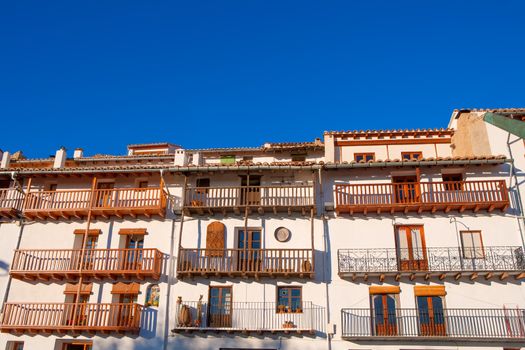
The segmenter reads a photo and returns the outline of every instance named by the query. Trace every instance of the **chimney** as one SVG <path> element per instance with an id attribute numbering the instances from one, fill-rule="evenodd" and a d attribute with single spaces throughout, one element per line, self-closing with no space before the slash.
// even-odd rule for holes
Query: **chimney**
<path id="1" fill-rule="evenodd" d="M 6 151 L 2 153 L 2 156 L 0 164 L 0 168 L 4 168 L 4 169 L 9 167 L 10 163 L 10 153 L 7 151 Z"/>
<path id="2" fill-rule="evenodd" d="M 193 155 L 192 164 L 196 166 L 200 166 L 202 163 L 202 154 L 199 152 L 194 152 Z"/>
<path id="3" fill-rule="evenodd" d="M 75 159 L 84 157 L 83 156 L 83 149 L 81 148 L 76 148 L 74 151 L 74 152 L 73 158 Z"/>
<path id="4" fill-rule="evenodd" d="M 57 150 L 55 155 L 53 168 L 62 168 L 65 166 L 66 156 L 66 149 L 63 147 L 62 147 L 58 150 Z"/>
<path id="5" fill-rule="evenodd" d="M 186 166 L 188 162 L 188 159 L 186 153 L 184 149 L 177 149 L 175 150 L 174 165 L 177 166 Z"/>

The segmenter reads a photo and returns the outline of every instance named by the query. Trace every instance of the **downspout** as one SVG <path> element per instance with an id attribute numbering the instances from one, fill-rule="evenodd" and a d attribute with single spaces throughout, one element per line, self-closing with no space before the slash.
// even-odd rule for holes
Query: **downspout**
<path id="1" fill-rule="evenodd" d="M 168 263 L 167 288 L 166 307 L 164 325 L 163 346 L 163 350 L 167 350 L 168 346 L 169 330 L 170 305 L 171 293 L 171 286 L 174 279 L 174 267 L 175 233 L 176 221 L 175 204 L 164 179 L 164 170 L 160 169 L 160 176 L 169 198 L 171 209 L 173 215 L 170 239 L 170 249 Z M 185 174 L 182 198 L 182 209 L 180 222 L 179 235 L 178 252 L 177 260 L 180 260 L 180 255 L 181 241 L 184 218 L 184 206 L 186 193 L 187 177 Z"/>
<path id="2" fill-rule="evenodd" d="M 327 241 L 327 232 L 326 228 L 328 224 L 326 215 L 325 214 L 324 199 L 324 195 L 322 175 L 322 168 L 318 168 L 318 173 L 319 195 L 319 201 L 321 205 L 320 216 L 322 218 L 323 230 L 323 252 L 324 252 L 322 280 L 325 286 L 325 294 L 326 316 L 326 323 L 330 324 L 331 320 L 330 307 L 329 289 L 328 282 L 326 279 L 327 261 L 328 260 L 328 267 L 332 262 L 328 258 Z M 332 330 L 327 330 L 327 349 L 330 350 L 332 349 L 332 335 L 328 333 Z"/>
<path id="3" fill-rule="evenodd" d="M 522 241 L 522 249 L 525 249 L 525 239 L 523 230 L 520 224 L 520 217 L 524 228 L 525 228 L 525 219 L 523 209 L 523 203 L 521 197 L 521 193 L 519 184 L 515 168 L 513 163 L 510 163 L 510 175 L 514 178 L 517 196 L 516 195 L 519 207 L 520 213 L 516 218 L 518 223 L 518 227 L 520 232 L 520 237 Z M 510 131 L 507 136 L 507 147 L 510 159 L 514 159 L 512 154 L 510 138 L 511 134 Z M 511 182 L 509 178 L 509 190 L 511 187 Z"/>

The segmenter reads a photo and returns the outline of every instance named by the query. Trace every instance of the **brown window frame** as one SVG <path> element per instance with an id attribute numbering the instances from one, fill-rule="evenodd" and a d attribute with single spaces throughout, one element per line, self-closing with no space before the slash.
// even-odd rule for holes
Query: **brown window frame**
<path id="1" fill-rule="evenodd" d="M 401 159 L 410 161 L 413 160 L 419 160 L 423 159 L 423 156 L 421 151 L 407 151 L 405 152 L 401 152 Z M 409 155 L 408 159 L 405 159 L 405 156 Z M 418 155 L 415 157 L 413 156 Z"/>
<path id="2" fill-rule="evenodd" d="M 485 258 L 485 254 L 483 241 L 482 232 L 481 230 L 462 230 L 460 231 L 461 247 L 462 257 L 465 259 L 483 259 Z M 479 236 L 480 247 L 477 247 L 473 246 L 473 252 L 471 252 L 469 257 L 465 252 L 464 235 L 465 234 L 478 234 Z M 478 248 L 480 248 L 481 256 L 477 256 Z M 476 241 L 472 240 L 472 244 Z"/>
<path id="3" fill-rule="evenodd" d="M 444 182 L 444 186 L 445 190 L 450 191 L 454 191 L 463 190 L 463 182 L 464 178 L 462 173 L 452 173 L 448 174 L 442 174 L 442 181 Z M 456 178 L 458 179 L 453 179 Z"/>
<path id="4" fill-rule="evenodd" d="M 146 180 L 142 180 L 137 182 L 137 188 L 142 189 L 148 188 L 149 184 L 150 183 Z"/>
<path id="5" fill-rule="evenodd" d="M 354 161 L 359 162 L 362 160 L 363 160 L 366 162 L 371 161 L 375 161 L 375 153 L 373 152 L 365 152 L 363 153 L 354 153 Z M 358 161 L 358 157 L 362 157 L 362 159 Z M 366 158 L 370 158 L 371 156 L 371 160 Z"/>
<path id="6" fill-rule="evenodd" d="M 276 313 L 303 313 L 303 301 L 302 286 L 277 286 L 276 292 L 277 292 L 276 298 L 277 302 L 276 301 L 277 306 Z M 293 299 L 292 294 L 292 290 L 300 290 L 299 301 L 299 307 L 294 310 L 292 308 L 292 301 Z M 280 295 L 280 291 L 288 288 L 288 295 L 287 297 L 288 305 L 283 305 L 279 304 Z M 281 308 L 282 305 L 285 308 Z"/>

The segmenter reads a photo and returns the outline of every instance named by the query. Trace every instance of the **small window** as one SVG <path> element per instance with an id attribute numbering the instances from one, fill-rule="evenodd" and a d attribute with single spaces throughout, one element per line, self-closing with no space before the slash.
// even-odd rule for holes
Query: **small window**
<path id="1" fill-rule="evenodd" d="M 49 184 L 48 187 L 48 191 L 55 191 L 57 190 L 57 186 L 59 186 L 55 183 L 51 184 Z"/>
<path id="2" fill-rule="evenodd" d="M 221 165 L 228 165 L 235 164 L 236 159 L 235 155 L 224 155 L 220 157 L 220 161 Z"/>
<path id="3" fill-rule="evenodd" d="M 210 178 L 200 178 L 196 180 L 196 193 L 208 193 L 208 189 L 210 186 Z"/>
<path id="4" fill-rule="evenodd" d="M 463 176 L 462 174 L 442 174 L 442 179 L 444 183 L 445 190 L 449 191 L 453 191 L 462 190 L 462 186 Z"/>
<path id="5" fill-rule="evenodd" d="M 302 313 L 302 287 L 278 287 L 278 294 L 277 313 Z"/>
<path id="6" fill-rule="evenodd" d="M 482 240 L 481 231 L 460 231 L 463 251 L 463 257 L 467 259 L 484 258 L 484 252 Z"/>
<path id="7" fill-rule="evenodd" d="M 64 343 L 63 346 L 62 350 L 92 350 L 92 342 L 90 341 L 85 342 L 79 341 L 74 341 L 72 342 Z"/>
<path id="8" fill-rule="evenodd" d="M 253 161 L 253 156 L 243 156 L 242 160 L 245 161 Z"/>
<path id="9" fill-rule="evenodd" d="M 305 153 L 302 153 L 298 154 L 291 154 L 291 158 L 292 162 L 302 162 L 306 161 L 306 155 Z"/>
<path id="10" fill-rule="evenodd" d="M 147 188 L 148 186 L 148 181 L 139 181 L 138 184 L 138 188 Z"/>
<path id="11" fill-rule="evenodd" d="M 402 160 L 420 160 L 424 157 L 422 157 L 422 152 L 402 152 L 401 155 Z"/>
<path id="12" fill-rule="evenodd" d="M 23 350 L 24 346 L 24 342 L 16 341 L 8 341 L 7 344 L 6 349 L 9 350 Z"/>
<path id="13" fill-rule="evenodd" d="M 374 161 L 375 159 L 375 153 L 354 153 L 354 160 L 357 162 L 366 161 L 364 162 Z"/>

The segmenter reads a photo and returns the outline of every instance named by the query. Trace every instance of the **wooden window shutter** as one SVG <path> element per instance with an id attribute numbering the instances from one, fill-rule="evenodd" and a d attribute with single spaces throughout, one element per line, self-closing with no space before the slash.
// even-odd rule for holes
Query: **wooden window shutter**
<path id="1" fill-rule="evenodd" d="M 369 294 L 399 294 L 400 292 L 400 287 L 398 286 L 370 286 L 369 289 Z"/>
<path id="2" fill-rule="evenodd" d="M 223 256 L 224 254 L 225 242 L 224 244 L 225 236 L 225 226 L 222 222 L 215 221 L 207 226 L 206 245 L 206 256 Z"/>
<path id="3" fill-rule="evenodd" d="M 78 283 L 67 283 L 64 292 L 64 294 L 77 294 L 78 290 Z M 80 290 L 80 294 L 83 295 L 90 295 L 92 291 L 92 283 L 83 283 Z"/>
<path id="4" fill-rule="evenodd" d="M 445 296 L 446 294 L 445 287 L 443 286 L 414 286 L 414 295 L 417 296 Z"/>
<path id="5" fill-rule="evenodd" d="M 140 285 L 137 283 L 127 283 L 119 282 L 115 284 L 114 284 L 112 289 L 111 294 L 139 294 Z"/>

